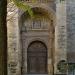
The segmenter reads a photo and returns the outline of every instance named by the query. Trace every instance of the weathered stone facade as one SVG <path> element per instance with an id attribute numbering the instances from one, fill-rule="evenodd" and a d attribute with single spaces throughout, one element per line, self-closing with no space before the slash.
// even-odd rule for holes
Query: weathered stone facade
<path id="1" fill-rule="evenodd" d="M 47 74 L 51 75 L 56 74 L 61 74 L 57 68 L 57 64 L 61 61 L 63 60 L 71 62 L 75 62 L 75 58 L 74 60 L 75 54 L 74 56 L 75 50 L 74 52 L 75 44 L 75 34 L 74 23 L 75 17 L 74 19 L 75 5 L 75 1 L 63 0 L 49 0 L 45 2 L 45 0 L 37 0 L 37 2 L 36 3 L 28 2 L 32 0 L 28 0 L 27 3 L 32 9 L 34 13 L 35 18 L 31 18 L 28 14 L 28 13 L 21 10 L 20 10 L 12 4 L 13 5 L 8 6 L 8 11 L 10 8 L 11 10 L 8 13 L 8 20 L 7 24 L 8 32 L 8 75 L 23 75 L 28 74 L 28 66 L 27 68 L 28 62 L 27 58 L 28 54 L 28 48 L 31 43 L 35 41 L 39 41 L 45 44 L 47 48 L 47 65 Z M 74 57 L 72 58 L 72 60 L 70 56 Z M 13 6 L 12 9 L 11 9 L 11 6 Z M 12 15 L 12 16 L 9 15 L 13 14 Z"/>

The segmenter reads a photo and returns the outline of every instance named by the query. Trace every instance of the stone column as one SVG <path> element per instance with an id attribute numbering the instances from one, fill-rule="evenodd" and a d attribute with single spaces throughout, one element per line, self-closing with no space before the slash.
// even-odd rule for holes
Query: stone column
<path id="1" fill-rule="evenodd" d="M 54 73 L 57 74 L 63 74 L 60 72 L 59 71 L 57 68 L 57 65 L 60 61 L 65 60 L 66 62 L 66 58 L 67 46 L 67 32 L 66 19 L 66 0 L 57 0 L 56 3 L 56 21 L 55 34 L 55 65 L 54 63 L 55 68 Z"/>
<path id="2" fill-rule="evenodd" d="M 8 18 L 7 19 L 8 21 L 7 21 L 7 33 L 8 33 L 8 75 L 21 75 L 21 64 L 20 64 L 20 57 L 22 57 L 20 56 L 20 45 L 19 44 L 21 43 L 19 42 L 18 9 L 17 8 L 12 6 L 13 8 L 11 8 L 9 7 L 8 10 L 10 10 L 10 11 L 8 11 Z M 15 10 L 14 9 L 15 9 Z M 14 10 L 14 11 L 13 10 Z"/>

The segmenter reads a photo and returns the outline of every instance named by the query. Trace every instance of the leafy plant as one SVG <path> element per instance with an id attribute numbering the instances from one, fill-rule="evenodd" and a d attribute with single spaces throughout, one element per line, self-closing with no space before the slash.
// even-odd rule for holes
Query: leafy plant
<path id="1" fill-rule="evenodd" d="M 71 72 L 75 70 L 75 63 L 70 63 L 66 62 L 63 60 L 61 61 L 57 64 L 57 69 L 58 67 L 59 72 L 65 73 L 68 72 L 66 71 Z"/>
<path id="2" fill-rule="evenodd" d="M 68 67 L 69 72 L 73 72 L 71 71 L 75 70 L 75 63 L 70 63 L 69 62 Z"/>
<path id="3" fill-rule="evenodd" d="M 20 9 L 24 11 L 28 11 L 29 14 L 32 18 L 33 16 L 33 12 L 30 6 L 26 3 L 19 0 L 12 0 L 16 6 Z M 33 3 L 37 1 L 36 0 L 32 0 Z"/>
<path id="4" fill-rule="evenodd" d="M 59 72 L 66 73 L 67 69 L 68 68 L 66 63 L 62 61 L 60 61 L 57 65 L 57 67 L 59 71 Z"/>

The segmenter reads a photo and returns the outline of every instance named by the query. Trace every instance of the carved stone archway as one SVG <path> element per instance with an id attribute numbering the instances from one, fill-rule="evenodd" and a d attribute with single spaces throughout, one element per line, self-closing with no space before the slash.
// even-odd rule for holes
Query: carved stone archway
<path id="1" fill-rule="evenodd" d="M 51 14 L 53 13 L 50 13 L 44 9 L 42 8 L 35 7 L 34 9 L 33 7 L 33 10 L 35 14 L 36 18 L 34 19 L 31 19 L 29 15 L 27 13 L 23 13 L 21 17 L 20 23 L 21 37 L 22 41 L 21 42 L 22 47 L 23 47 L 21 52 L 23 53 L 22 56 L 23 57 L 22 60 L 23 60 L 22 63 L 22 75 L 29 73 L 29 74 L 34 73 L 35 73 L 39 74 L 37 73 L 42 74 L 40 73 L 44 74 L 48 74 L 47 73 L 50 75 L 53 73 L 54 61 L 54 56 L 53 58 L 54 54 L 54 38 L 55 40 L 54 36 L 55 32 L 54 26 L 55 26 L 54 22 L 55 20 L 53 15 Z M 46 58 L 47 61 L 46 62 L 44 61 L 43 65 L 45 63 L 47 64 L 43 66 L 47 67 L 43 69 L 45 69 L 48 71 L 43 70 L 43 73 L 41 69 L 41 72 L 40 70 L 36 70 L 37 68 L 37 67 L 33 65 L 33 63 L 36 64 L 35 60 L 38 59 L 38 61 L 40 61 L 40 59 L 36 56 L 33 54 L 27 53 L 29 52 L 27 51 L 32 49 L 31 48 L 34 50 L 33 46 L 35 46 L 34 43 L 31 45 L 30 43 L 33 41 L 30 40 L 34 39 L 39 38 L 41 38 L 37 40 L 43 39 L 41 40 L 46 40 L 47 44 L 46 46 L 49 48 L 47 50 L 46 48 L 44 49 L 48 51 L 47 56 L 47 60 Z M 43 22 L 42 25 L 45 24 L 44 22 L 46 21 L 46 25 L 45 26 L 47 26 L 47 30 L 46 28 L 42 28 L 38 27 L 39 28 L 33 27 L 33 23 L 35 26 L 36 23 L 36 27 L 37 26 L 36 22 L 35 24 L 34 23 L 35 21 L 33 20 L 37 20 L 36 21 L 39 25 L 41 21 L 42 22 Z M 34 71 L 35 72 L 31 71 L 32 69 L 31 70 L 29 65 L 31 64 L 33 66 L 34 66 L 35 70 Z M 30 56 L 32 60 L 32 54 L 33 55 L 35 56 L 34 61 L 34 63 L 31 59 L 30 61 L 30 57 L 29 59 Z M 29 29 L 25 28 L 27 29 L 25 30 L 24 26 L 27 27 L 28 27 L 28 25 L 31 25 L 32 27 L 27 28 Z M 42 21 L 42 17 L 44 20 L 44 21 Z M 40 21 L 40 22 L 38 22 L 38 18 Z M 38 62 L 36 63 L 40 64 L 40 62 Z M 38 69 L 40 69 L 39 65 L 38 68 Z M 36 42 L 38 41 L 34 42 L 37 44 Z M 42 48 L 41 45 L 40 48 Z M 36 49 L 38 49 L 37 46 Z M 42 55 L 41 58 L 42 60 Z M 42 26 L 40 26 L 42 27 L 44 26 Z M 36 40 L 32 40 L 34 41 Z M 32 63 L 30 63 L 31 61 Z M 42 43 L 41 44 L 42 46 Z"/>

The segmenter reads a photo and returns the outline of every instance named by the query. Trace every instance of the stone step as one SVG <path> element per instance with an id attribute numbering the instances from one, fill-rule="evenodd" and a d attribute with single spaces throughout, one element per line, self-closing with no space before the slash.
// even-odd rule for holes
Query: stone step
<path id="1" fill-rule="evenodd" d="M 49 75 L 47 74 L 22 74 L 25 75 Z"/>

